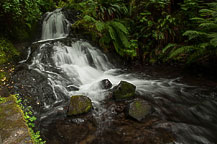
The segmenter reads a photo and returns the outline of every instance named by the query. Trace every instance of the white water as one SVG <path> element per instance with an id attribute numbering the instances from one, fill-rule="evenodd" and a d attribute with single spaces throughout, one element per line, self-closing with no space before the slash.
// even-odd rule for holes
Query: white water
<path id="1" fill-rule="evenodd" d="M 169 80 L 165 79 L 159 80 L 148 80 L 144 77 L 142 78 L 129 73 L 124 72 L 123 70 L 117 69 L 110 63 L 106 55 L 96 48 L 92 46 L 87 42 L 80 40 L 72 43 L 71 46 L 67 46 L 60 42 L 55 42 L 49 50 L 52 54 L 50 58 L 49 62 L 45 61 L 45 57 L 49 57 L 42 51 L 46 49 L 48 44 L 42 44 L 40 48 L 39 53 L 34 57 L 30 68 L 36 70 L 44 75 L 47 75 L 49 80 L 50 84 L 54 90 L 55 99 L 60 102 L 60 100 L 55 92 L 55 88 L 59 89 L 68 96 L 77 95 L 83 94 L 91 98 L 94 103 L 98 103 L 103 100 L 104 100 L 106 95 L 108 95 L 108 91 L 103 89 L 99 84 L 100 81 L 107 79 L 115 86 L 121 81 L 127 81 L 135 85 L 136 85 L 136 91 L 141 94 L 146 93 L 152 94 L 153 93 L 162 93 L 170 95 L 176 95 L 174 89 L 177 87 L 184 87 L 184 85 L 173 82 L 176 80 Z M 46 67 L 54 67 L 62 72 L 60 73 L 56 73 L 52 71 L 47 70 Z M 74 86 L 80 89 L 77 91 L 68 91 L 66 87 Z"/>
<path id="2" fill-rule="evenodd" d="M 68 20 L 66 19 L 61 10 L 62 9 L 57 9 L 53 12 L 49 12 L 47 13 L 45 18 L 44 19 L 42 27 L 42 35 L 41 39 L 44 40 L 49 40 L 62 37 L 63 38 L 67 36 L 69 31 L 70 24 Z"/>
<path id="3" fill-rule="evenodd" d="M 84 95 L 89 97 L 93 101 L 94 106 L 98 108 L 97 115 L 107 112 L 106 111 L 101 104 L 101 101 L 105 99 L 108 94 L 109 96 L 109 91 L 101 88 L 99 82 L 107 78 L 112 84 L 114 88 L 120 81 L 127 81 L 135 85 L 136 85 L 136 92 L 144 96 L 148 95 L 155 100 L 159 102 L 164 102 L 168 108 L 171 104 L 174 111 L 171 111 L 161 106 L 162 110 L 155 108 L 160 113 L 164 112 L 173 113 L 185 113 L 181 116 L 187 119 L 188 118 L 192 118 L 195 122 L 197 119 L 190 115 L 188 117 L 188 112 L 190 113 L 197 114 L 197 111 L 193 112 L 188 110 L 188 105 L 184 105 L 186 101 L 189 101 L 190 95 L 183 90 L 188 86 L 176 82 L 177 79 L 151 79 L 147 76 L 143 75 L 136 75 L 114 67 L 109 61 L 109 58 L 98 49 L 94 47 L 87 42 L 80 40 L 73 42 L 68 46 L 60 42 L 49 41 L 55 39 L 60 39 L 67 36 L 69 31 L 68 26 L 69 24 L 60 10 L 55 11 L 47 14 L 46 18 L 44 19 L 42 33 L 42 42 L 46 42 L 37 49 L 32 58 L 32 64 L 28 67 L 38 72 L 44 76 L 51 87 L 53 92 L 53 99 L 55 100 L 52 104 L 48 101 L 43 101 L 44 108 L 49 111 L 46 113 L 40 114 L 42 119 L 57 109 L 64 110 L 58 104 L 64 101 L 63 98 L 59 92 L 60 92 L 69 97 L 76 95 Z M 186 132 L 185 127 L 177 123 L 178 126 L 175 126 L 175 132 L 182 130 Z M 189 135 L 190 139 L 195 139 L 195 141 L 206 141 Z M 187 111 L 181 111 L 178 109 L 174 109 L 178 106 L 182 106 L 187 109 L 181 109 Z M 72 86 L 78 88 L 78 91 L 68 90 Z M 198 128 L 193 132 L 191 134 L 197 133 L 198 129 Z M 166 116 L 162 114 L 162 119 L 164 120 Z M 186 125 L 190 130 L 192 125 Z M 185 138 L 180 138 L 180 141 L 184 141 Z"/>
<path id="4" fill-rule="evenodd" d="M 173 82 L 176 80 L 148 80 L 123 71 L 114 67 L 109 61 L 106 55 L 104 54 L 98 49 L 92 46 L 87 42 L 80 40 L 72 42 L 71 46 L 67 46 L 60 42 L 54 42 L 54 44 L 50 44 L 53 39 L 57 40 L 68 36 L 70 24 L 63 14 L 60 8 L 52 12 L 48 12 L 45 17 L 43 21 L 42 36 L 42 40 L 38 42 L 47 42 L 40 46 L 37 55 L 33 56 L 32 64 L 28 67 L 35 70 L 48 78 L 49 84 L 52 88 L 54 97 L 57 103 L 62 101 L 56 92 L 55 89 L 59 90 L 69 97 L 73 95 L 78 95 L 82 94 L 88 96 L 95 104 L 99 104 L 103 99 L 104 101 L 106 95 L 108 95 L 108 91 L 103 89 L 99 84 L 100 81 L 107 79 L 115 86 L 121 81 L 127 81 L 135 85 L 136 85 L 136 91 L 141 94 L 147 93 L 151 94 L 156 93 L 162 93 L 175 96 L 174 88 L 179 87 L 184 87 L 184 85 Z M 71 86 L 73 86 L 80 89 L 77 91 L 70 91 L 66 89 Z M 51 106 L 44 101 L 44 107 L 48 108 Z M 61 71 L 57 73 L 49 69 L 54 69 Z M 50 55 L 48 55 L 46 49 L 49 49 Z"/>

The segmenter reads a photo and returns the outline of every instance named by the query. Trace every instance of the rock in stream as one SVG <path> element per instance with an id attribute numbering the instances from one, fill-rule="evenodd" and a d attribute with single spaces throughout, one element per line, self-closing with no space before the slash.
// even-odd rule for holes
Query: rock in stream
<path id="1" fill-rule="evenodd" d="M 73 116 L 82 114 L 86 113 L 90 111 L 92 107 L 92 103 L 90 99 L 89 98 L 85 96 L 80 95 L 78 96 L 72 96 L 70 102 L 70 103 L 67 114 L 69 116 Z"/>
<path id="2" fill-rule="evenodd" d="M 113 95 L 114 99 L 118 101 L 132 98 L 136 95 L 135 94 L 136 86 L 132 84 L 125 81 L 121 81 L 114 89 Z"/>

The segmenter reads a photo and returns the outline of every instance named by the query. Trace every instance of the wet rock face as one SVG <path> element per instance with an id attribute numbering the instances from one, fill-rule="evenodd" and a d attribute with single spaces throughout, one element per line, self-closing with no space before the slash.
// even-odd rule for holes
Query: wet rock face
<path id="1" fill-rule="evenodd" d="M 78 91 L 80 89 L 75 86 L 71 85 L 70 85 L 65 88 L 69 91 Z"/>
<path id="2" fill-rule="evenodd" d="M 92 103 L 90 99 L 88 97 L 80 95 L 81 96 L 72 96 L 70 102 L 70 106 L 69 104 L 67 115 L 69 116 L 73 116 L 82 114 L 86 113 L 90 111 L 92 107 Z"/>
<path id="3" fill-rule="evenodd" d="M 56 93 L 58 96 L 64 100 L 67 100 L 67 97 L 61 92 L 57 89 L 55 89 L 55 93 L 54 92 L 53 88 L 49 84 L 49 82 L 45 76 L 36 71 L 24 69 L 19 71 L 13 76 L 13 81 L 15 82 L 14 87 L 12 91 L 15 94 L 19 93 L 18 94 L 23 96 L 24 99 L 28 99 L 28 101 L 32 106 L 33 108 L 38 109 L 38 107 L 37 103 L 40 103 L 40 112 L 44 107 L 43 103 L 44 104 L 45 103 L 52 106 L 55 103 L 56 99 L 55 94 Z"/>
<path id="4" fill-rule="evenodd" d="M 114 99 L 118 101 L 132 98 L 136 95 L 135 94 L 136 86 L 132 84 L 125 81 L 121 81 L 118 85 L 119 86 L 116 86 L 113 90 L 113 95 Z"/>
<path id="5" fill-rule="evenodd" d="M 152 113 L 153 109 L 151 105 L 149 105 L 146 101 L 142 100 L 137 100 L 133 101 L 132 103 L 130 103 L 128 111 L 128 115 L 134 119 L 138 121 L 142 121 L 145 117 L 151 113 Z"/>
<path id="6" fill-rule="evenodd" d="M 100 84 L 101 88 L 104 89 L 110 89 L 112 87 L 112 83 L 107 79 L 105 79 L 101 81 Z"/>

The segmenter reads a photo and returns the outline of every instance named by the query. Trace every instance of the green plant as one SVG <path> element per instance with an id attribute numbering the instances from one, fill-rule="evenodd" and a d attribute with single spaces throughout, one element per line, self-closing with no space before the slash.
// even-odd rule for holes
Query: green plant
<path id="1" fill-rule="evenodd" d="M 211 57 L 216 57 L 217 53 L 217 2 L 212 2 L 214 3 L 207 3 L 207 6 L 204 8 L 199 10 L 199 17 L 195 17 L 191 19 L 196 23 L 197 27 L 195 28 L 197 29 L 189 30 L 183 33 L 183 36 L 188 37 L 187 43 L 185 46 L 181 46 L 176 49 L 172 49 L 169 55 L 169 59 L 180 57 L 184 57 L 183 56 L 187 59 L 187 63 L 192 63 L 196 61 L 202 61 L 207 59 Z"/>
<path id="2" fill-rule="evenodd" d="M 178 32 L 177 28 L 177 18 L 171 13 L 171 9 L 170 7 L 171 3 L 170 1 L 160 0 L 150 0 L 144 1 L 144 0 L 139 2 L 137 6 L 133 9 L 132 15 L 134 15 L 133 20 L 133 22 L 131 28 L 132 37 L 138 41 L 138 46 L 140 53 L 140 57 L 147 60 L 152 63 L 157 61 L 157 60 L 161 58 L 162 53 L 161 53 L 163 48 L 169 43 L 171 42 L 175 42 L 176 37 Z"/>
<path id="3" fill-rule="evenodd" d="M 100 46 L 105 48 L 109 46 L 111 43 L 114 48 L 115 48 L 116 52 L 122 56 L 126 56 L 135 57 L 136 55 L 136 51 L 134 46 L 133 48 L 128 39 L 128 35 L 129 33 L 126 27 L 121 21 L 117 20 L 106 21 L 106 22 L 99 20 L 97 20 L 90 16 L 87 15 L 83 17 L 83 19 L 75 23 L 74 26 L 77 27 L 80 25 L 82 25 L 86 30 L 93 31 L 93 29 L 94 29 L 97 35 L 98 38 L 99 36 L 99 44 Z"/>
<path id="4" fill-rule="evenodd" d="M 86 10 L 83 10 L 79 20 L 74 24 L 73 23 L 73 28 L 76 29 L 82 29 L 87 32 L 91 35 L 92 40 L 98 41 L 99 45 L 105 49 L 107 50 L 113 48 L 118 54 L 122 56 L 135 57 L 136 55 L 135 44 L 134 47 L 130 44 L 129 37 L 129 33 L 124 20 L 120 19 L 128 14 L 128 10 L 127 6 L 122 2 L 124 1 L 116 0 L 94 0 L 88 0 L 80 3 L 78 4 Z"/>
<path id="5" fill-rule="evenodd" d="M 28 40 L 30 36 L 30 33 L 34 26 L 40 18 L 44 11 L 45 13 L 49 8 L 53 7 L 54 3 L 53 0 L 33 0 L 35 1 L 29 0 L 2 0 L 4 1 L 0 1 L 0 11 L 1 9 L 0 16 L 0 31 L 3 36 L 14 40 Z"/>
<path id="6" fill-rule="evenodd" d="M 17 51 L 11 42 L 4 38 L 1 38 L 0 36 L 0 65 L 1 65 L 7 62 L 12 61 L 15 57 L 19 55 L 18 51 Z"/>
<path id="7" fill-rule="evenodd" d="M 40 135 L 40 131 L 36 131 L 36 133 L 33 129 L 35 126 L 34 122 L 36 121 L 36 117 L 33 115 L 31 106 L 25 107 L 24 107 L 22 103 L 22 99 L 18 97 L 20 96 L 16 95 L 15 94 L 16 102 L 19 106 L 23 112 L 24 118 L 26 121 L 27 125 L 28 125 L 32 140 L 33 140 L 34 144 L 45 144 L 46 142 L 47 141 L 43 141 Z"/>
<path id="8" fill-rule="evenodd" d="M 0 103 L 4 103 L 5 102 L 5 98 L 4 98 L 0 96 Z"/>

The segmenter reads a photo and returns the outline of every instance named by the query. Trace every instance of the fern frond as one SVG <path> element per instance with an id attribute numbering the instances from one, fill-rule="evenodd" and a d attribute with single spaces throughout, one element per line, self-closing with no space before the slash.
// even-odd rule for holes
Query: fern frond
<path id="1" fill-rule="evenodd" d="M 207 3 L 208 6 L 216 10 L 217 8 L 217 3 L 215 2 L 210 2 L 212 3 Z"/>
<path id="2" fill-rule="evenodd" d="M 105 28 L 105 23 L 98 21 L 97 21 L 95 25 L 97 30 L 100 32 L 102 32 Z"/>
<path id="3" fill-rule="evenodd" d="M 163 48 L 162 52 L 164 53 L 169 49 L 173 47 L 177 46 L 177 44 L 170 43 L 164 48 Z"/>
<path id="4" fill-rule="evenodd" d="M 113 27 L 109 26 L 108 27 L 109 34 L 111 38 L 111 39 L 115 41 L 116 39 L 116 35 L 114 30 Z"/>
<path id="5" fill-rule="evenodd" d="M 212 38 L 210 39 L 215 38 L 217 37 L 217 31 L 216 33 L 212 33 L 208 34 L 208 38 Z"/>
<path id="6" fill-rule="evenodd" d="M 121 42 L 125 48 L 129 48 L 130 44 L 128 40 L 127 35 L 123 33 L 123 32 L 118 29 L 119 30 L 116 30 L 119 38 L 121 41 Z"/>
<path id="7" fill-rule="evenodd" d="M 210 9 L 202 9 L 199 11 L 201 14 L 201 16 L 208 16 L 212 15 L 215 11 Z"/>
<path id="8" fill-rule="evenodd" d="M 175 50 L 170 53 L 169 58 L 170 59 L 181 54 L 185 54 L 190 52 L 194 50 L 196 48 L 193 46 L 185 46 L 181 47 Z"/>
<path id="9" fill-rule="evenodd" d="M 196 48 L 195 46 L 196 50 L 200 50 L 204 49 L 204 50 L 211 44 L 207 43 L 200 43 Z"/>
<path id="10" fill-rule="evenodd" d="M 85 15 L 83 18 L 84 21 L 91 22 L 96 22 L 96 20 L 92 17 L 88 15 Z"/>
<path id="11" fill-rule="evenodd" d="M 126 27 L 121 23 L 116 21 L 113 21 L 109 23 L 114 27 L 116 28 L 114 29 L 119 29 L 121 31 L 125 34 L 128 34 L 128 31 Z"/>
<path id="12" fill-rule="evenodd" d="M 210 40 L 210 44 L 215 47 L 217 47 L 217 37 L 214 38 Z"/>
<path id="13" fill-rule="evenodd" d="M 217 30 L 217 24 L 216 24 L 212 22 L 205 22 L 207 23 L 202 23 L 198 26 L 201 28 L 205 28 L 214 29 L 216 28 Z"/>
<path id="14" fill-rule="evenodd" d="M 193 62 L 194 62 L 200 58 L 204 55 L 204 52 L 205 50 L 201 51 L 197 51 L 195 52 L 190 55 L 189 56 L 187 59 L 187 64 L 189 64 Z"/>
<path id="15" fill-rule="evenodd" d="M 207 21 L 203 18 L 199 17 L 195 17 L 190 20 L 193 20 L 198 22 L 202 22 Z"/>
<path id="16" fill-rule="evenodd" d="M 113 41 L 113 44 L 115 48 L 116 52 L 122 56 L 124 55 L 123 51 L 122 51 L 120 43 L 117 41 Z"/>
<path id="17" fill-rule="evenodd" d="M 188 36 L 189 37 L 189 41 L 190 40 L 203 36 L 207 36 L 207 33 L 198 31 L 190 30 L 186 31 L 184 34 L 183 32 L 183 36 Z"/>

